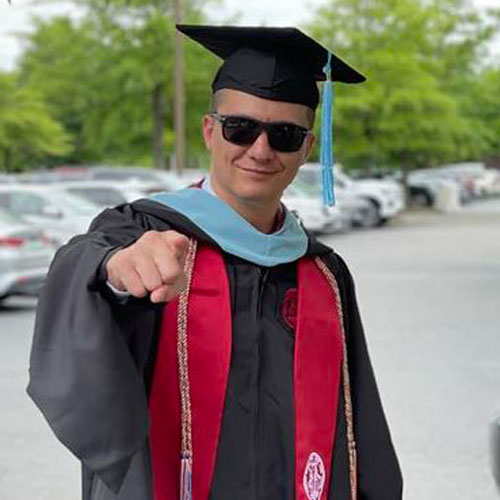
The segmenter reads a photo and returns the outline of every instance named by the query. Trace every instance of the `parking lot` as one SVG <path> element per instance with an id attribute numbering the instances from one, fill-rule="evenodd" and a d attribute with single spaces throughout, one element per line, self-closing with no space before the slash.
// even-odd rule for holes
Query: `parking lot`
<path id="1" fill-rule="evenodd" d="M 417 211 L 406 214 L 382 229 L 338 234 L 325 238 L 347 261 L 355 278 L 361 310 L 373 362 L 405 479 L 405 500 L 457 500 L 494 500 L 499 497 L 490 471 L 488 425 L 500 412 L 500 335 L 500 199 L 478 201 L 453 214 L 440 214 L 428 211 Z M 2 397 L 0 416 L 0 497 L 4 500 L 75 500 L 80 497 L 79 465 L 57 442 L 24 391 L 27 380 L 28 359 L 36 302 L 30 299 L 9 299 L 0 309 L 0 389 Z"/>

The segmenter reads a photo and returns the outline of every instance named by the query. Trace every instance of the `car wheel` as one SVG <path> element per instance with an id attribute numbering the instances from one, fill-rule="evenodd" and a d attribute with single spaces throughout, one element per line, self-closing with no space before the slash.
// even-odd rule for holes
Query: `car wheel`
<path id="1" fill-rule="evenodd" d="M 423 191 L 421 191 L 416 193 L 411 196 L 411 203 L 416 206 L 419 207 L 429 207 L 433 205 L 433 200 L 430 194 Z"/>
<path id="2" fill-rule="evenodd" d="M 381 225 L 384 223 L 384 219 L 381 216 L 379 206 L 374 200 L 368 199 L 369 204 L 367 206 L 363 211 L 363 216 L 359 222 L 360 227 L 367 228 L 376 227 Z"/>

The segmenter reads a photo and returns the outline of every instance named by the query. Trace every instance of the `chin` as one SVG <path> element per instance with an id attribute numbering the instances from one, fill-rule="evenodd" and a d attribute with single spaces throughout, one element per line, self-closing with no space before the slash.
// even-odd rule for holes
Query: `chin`
<path id="1" fill-rule="evenodd" d="M 235 195 L 240 199 L 247 202 L 259 203 L 270 203 L 280 199 L 281 197 L 281 191 L 277 192 L 272 189 L 266 189 L 262 185 L 247 185 L 239 189 L 235 190 Z"/>

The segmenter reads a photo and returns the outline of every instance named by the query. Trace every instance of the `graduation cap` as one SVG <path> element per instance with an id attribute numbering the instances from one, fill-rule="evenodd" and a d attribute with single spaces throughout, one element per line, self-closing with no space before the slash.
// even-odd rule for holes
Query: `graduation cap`
<path id="1" fill-rule="evenodd" d="M 316 110 L 319 102 L 318 81 L 326 81 L 323 91 L 321 139 L 321 163 L 323 167 L 323 189 L 325 205 L 333 205 L 332 108 L 333 100 L 332 81 L 348 83 L 359 83 L 364 81 L 365 77 L 314 40 L 295 28 L 250 27 L 186 25 L 177 25 L 177 29 L 222 59 L 223 63 L 216 74 L 212 86 L 214 92 L 221 89 L 234 89 L 267 99 L 302 104 Z"/>

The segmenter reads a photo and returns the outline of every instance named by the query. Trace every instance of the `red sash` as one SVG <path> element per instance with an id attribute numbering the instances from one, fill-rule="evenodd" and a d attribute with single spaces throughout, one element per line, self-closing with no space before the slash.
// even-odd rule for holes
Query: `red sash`
<path id="1" fill-rule="evenodd" d="M 298 266 L 298 312 L 294 363 L 295 433 L 295 480 L 296 500 L 325 500 L 328 495 L 331 462 L 334 444 L 342 357 L 342 344 L 340 326 L 333 291 L 322 273 L 311 258 L 302 258 Z M 193 453 L 193 500 L 207 500 L 210 491 L 223 412 L 230 364 L 232 332 L 229 284 L 222 254 L 204 244 L 198 248 L 194 270 L 188 309 L 188 345 L 192 411 Z M 173 301 L 165 307 L 150 402 L 151 427 L 150 436 L 154 481 L 155 500 L 175 500 L 179 498 L 181 431 L 180 400 L 176 346 L 178 301 Z"/>

